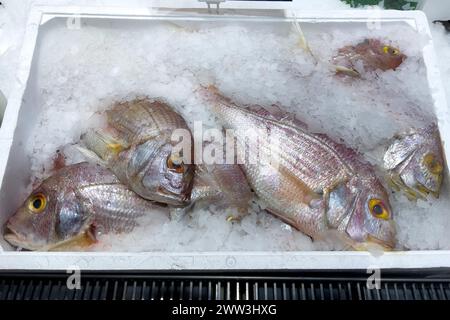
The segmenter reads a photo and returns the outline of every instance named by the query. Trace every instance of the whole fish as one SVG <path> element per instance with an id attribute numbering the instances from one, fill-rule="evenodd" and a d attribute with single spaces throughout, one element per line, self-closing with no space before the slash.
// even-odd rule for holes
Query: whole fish
<path id="1" fill-rule="evenodd" d="M 151 211 L 155 214 L 165 214 L 161 212 L 155 213 L 155 205 L 151 202 L 143 199 L 123 185 L 111 171 L 100 166 L 84 162 L 64 167 L 42 182 L 29 196 L 22 205 L 6 223 L 4 237 L 6 241 L 15 246 L 30 250 L 41 250 L 39 251 L 82 249 L 95 243 L 99 234 L 131 232 L 138 223 L 137 219 Z"/>
<path id="2" fill-rule="evenodd" d="M 367 248 L 373 244 L 392 249 L 395 245 L 395 230 L 392 213 L 387 193 L 369 164 L 364 161 L 359 154 L 341 144 L 336 143 L 325 135 L 311 133 L 287 118 L 275 117 L 264 109 L 254 111 L 239 106 L 220 94 L 215 88 L 200 89 L 213 112 L 219 119 L 225 128 L 234 130 L 237 143 L 236 147 L 243 170 L 252 188 L 258 197 L 265 202 L 269 211 L 297 229 L 314 238 L 321 238 L 332 230 L 347 243 L 356 248 Z M 251 129 L 242 133 L 242 128 Z"/>
<path id="3" fill-rule="evenodd" d="M 352 45 L 346 46 L 338 50 L 338 53 L 332 58 L 332 62 L 336 67 L 337 74 L 343 74 L 355 77 L 359 77 L 363 71 L 373 71 L 378 69 L 383 71 L 394 70 L 399 67 L 406 58 L 406 56 L 399 49 L 383 43 L 377 39 L 365 39 L 365 40 L 356 45 Z"/>
<path id="4" fill-rule="evenodd" d="M 416 130 L 412 130 L 408 133 L 396 136 L 388 147 L 383 159 L 384 167 L 388 172 L 392 186 L 398 190 L 402 190 L 411 200 L 415 200 L 419 198 L 425 199 L 429 193 L 438 198 L 442 183 L 444 171 L 444 162 L 443 151 L 439 133 L 437 126 L 433 125 Z"/>
<path id="5" fill-rule="evenodd" d="M 189 139 L 192 139 L 188 126 L 183 118 L 164 102 L 145 99 L 139 99 L 116 104 L 106 112 L 108 127 L 96 130 L 91 130 L 82 136 L 82 140 L 88 149 L 96 154 L 104 165 L 111 169 L 124 184 L 141 196 L 146 199 L 172 205 L 184 205 L 188 203 L 190 195 L 194 173 L 194 164 L 184 162 L 185 157 L 174 150 L 174 147 L 179 141 L 172 141 L 172 134 L 174 130 L 181 129 L 189 134 Z"/>

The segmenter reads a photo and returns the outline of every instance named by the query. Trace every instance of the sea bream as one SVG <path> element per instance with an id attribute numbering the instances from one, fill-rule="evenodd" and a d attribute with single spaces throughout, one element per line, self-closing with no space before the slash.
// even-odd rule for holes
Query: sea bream
<path id="1" fill-rule="evenodd" d="M 120 233 L 129 233 L 138 225 L 138 219 L 146 214 L 161 215 L 163 219 L 168 216 L 166 212 L 158 209 L 156 205 L 140 197 L 120 182 L 111 171 L 98 165 L 83 162 L 65 167 L 57 171 L 35 188 L 22 205 L 9 219 L 5 225 L 4 239 L 14 246 L 29 250 L 47 251 L 52 250 L 83 250 L 95 243 L 99 234 Z"/>
<path id="2" fill-rule="evenodd" d="M 194 165 L 190 163 L 185 163 L 184 159 L 190 159 L 177 152 L 174 148 L 178 142 L 171 139 L 174 131 L 179 129 L 189 133 L 189 138 L 191 138 L 189 129 L 184 119 L 167 104 L 161 101 L 145 99 L 136 99 L 129 101 L 117 103 L 110 109 L 106 111 L 107 121 L 107 127 L 90 130 L 82 136 L 82 141 L 95 157 L 100 157 L 99 162 L 111 169 L 117 176 L 119 180 L 145 199 L 151 200 L 171 205 L 182 206 L 189 203 L 194 173 Z"/>
<path id="3" fill-rule="evenodd" d="M 225 128 L 234 130 L 237 142 L 236 147 L 242 168 L 254 192 L 265 204 L 267 210 L 304 233 L 316 239 L 324 237 L 330 233 L 335 233 L 348 244 L 358 249 L 368 248 L 373 244 L 380 245 L 386 248 L 394 248 L 396 243 L 396 233 L 388 194 L 372 168 L 358 153 L 342 144 L 336 142 L 325 135 L 312 133 L 288 117 L 275 116 L 265 109 L 255 110 L 239 106 L 219 93 L 215 87 L 199 89 L 210 109 L 214 113 Z M 254 131 L 242 134 L 242 128 Z"/>
<path id="4" fill-rule="evenodd" d="M 297 19 L 294 19 L 293 23 L 294 31 L 298 37 L 298 45 L 310 55 L 312 56 L 316 63 L 326 64 L 331 69 L 339 75 L 344 75 L 352 77 L 359 78 L 366 72 L 380 70 L 382 71 L 395 70 L 404 62 L 407 56 L 401 52 L 399 48 L 393 46 L 379 39 L 367 38 L 355 45 L 348 45 L 338 49 L 337 53 L 333 56 L 330 62 L 325 62 L 318 58 L 310 47 L 307 41 L 304 33 Z"/>

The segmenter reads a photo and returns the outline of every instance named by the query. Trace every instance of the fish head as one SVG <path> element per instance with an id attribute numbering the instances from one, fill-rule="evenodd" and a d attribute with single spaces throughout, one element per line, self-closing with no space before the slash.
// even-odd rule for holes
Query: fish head
<path id="1" fill-rule="evenodd" d="M 332 191 L 330 197 L 328 208 L 328 219 L 333 226 L 339 231 L 344 241 L 356 249 L 366 249 L 370 247 L 379 247 L 389 250 L 395 248 L 396 238 L 396 232 L 388 196 L 386 190 L 375 176 L 363 179 L 356 177 Z"/>
<path id="2" fill-rule="evenodd" d="M 177 206 L 184 205 L 189 202 L 192 189 L 194 174 L 194 165 L 188 161 L 179 152 L 175 152 L 173 146 L 169 143 L 163 145 L 155 157 L 142 179 L 142 183 L 147 192 L 151 192 L 150 198 L 155 201 Z"/>
<path id="3" fill-rule="evenodd" d="M 359 56 L 366 62 L 367 66 L 371 69 L 380 69 L 384 71 L 389 70 L 394 70 L 400 66 L 406 58 L 406 55 L 404 54 L 397 48 L 387 44 L 377 39 L 367 39 L 362 42 L 356 46 L 355 50 L 356 52 L 355 56 Z"/>
<path id="4" fill-rule="evenodd" d="M 402 53 L 399 49 L 392 46 L 379 43 L 380 44 L 376 43 L 376 50 L 379 62 L 380 62 L 378 67 L 383 70 L 394 70 L 400 66 L 406 58 L 406 55 Z"/>
<path id="5" fill-rule="evenodd" d="M 429 193 L 438 198 L 443 180 L 444 170 L 444 160 L 442 147 L 438 131 L 436 125 L 425 129 L 421 129 L 406 135 L 396 137 L 393 142 L 388 148 L 384 156 L 384 166 L 388 171 L 391 182 L 394 187 L 403 191 L 412 200 L 419 198 L 426 198 Z"/>
<path id="6" fill-rule="evenodd" d="M 51 250 L 66 241 L 82 233 L 84 226 L 84 221 L 82 211 L 73 193 L 69 195 L 58 189 L 58 186 L 52 185 L 45 181 L 40 186 L 31 193 L 22 205 L 9 219 L 5 225 L 4 236 L 5 240 L 14 246 L 29 250 Z"/>

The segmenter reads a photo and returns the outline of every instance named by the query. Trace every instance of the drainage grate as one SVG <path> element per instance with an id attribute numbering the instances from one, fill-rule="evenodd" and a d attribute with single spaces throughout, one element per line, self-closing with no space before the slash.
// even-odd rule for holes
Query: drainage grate
<path id="1" fill-rule="evenodd" d="M 348 273 L 337 272 L 300 271 L 302 272 L 256 273 L 231 273 L 223 272 L 222 275 L 215 273 L 180 273 L 176 272 L 163 274 L 153 273 L 106 273 L 81 272 L 81 288 L 77 290 L 69 290 L 66 285 L 68 274 L 43 272 L 35 273 L 22 272 L 10 273 L 0 273 L 0 300 L 193 300 L 197 301 L 206 300 L 450 300 L 450 275 L 443 273 L 404 272 L 400 273 L 382 272 L 381 286 L 379 290 L 366 288 L 367 275 L 363 271 Z"/>

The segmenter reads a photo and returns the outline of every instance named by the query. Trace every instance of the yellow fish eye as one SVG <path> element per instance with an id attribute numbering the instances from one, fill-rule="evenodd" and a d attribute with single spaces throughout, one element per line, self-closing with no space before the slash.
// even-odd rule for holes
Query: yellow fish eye
<path id="1" fill-rule="evenodd" d="M 45 195 L 41 194 L 43 193 L 39 193 L 34 195 L 29 199 L 28 203 L 28 207 L 32 213 L 40 213 L 45 209 L 47 200 L 46 199 Z"/>
<path id="2" fill-rule="evenodd" d="M 390 216 L 388 211 L 386 207 L 382 201 L 378 199 L 370 199 L 368 205 L 369 205 L 369 209 L 372 215 L 377 218 L 385 220 L 388 220 Z"/>
<path id="3" fill-rule="evenodd" d="M 384 46 L 383 48 L 383 52 L 386 54 L 391 54 L 396 56 L 400 54 L 400 51 L 398 49 L 388 46 Z"/>
<path id="4" fill-rule="evenodd" d="M 442 173 L 443 169 L 443 165 L 437 160 L 434 154 L 429 153 L 425 155 L 423 159 L 423 163 L 429 171 L 433 174 L 438 174 Z"/>

